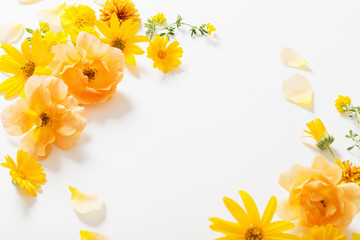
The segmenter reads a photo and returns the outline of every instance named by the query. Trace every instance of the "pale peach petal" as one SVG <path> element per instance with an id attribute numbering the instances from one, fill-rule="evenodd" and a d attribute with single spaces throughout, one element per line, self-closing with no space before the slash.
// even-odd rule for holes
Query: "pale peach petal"
<path id="1" fill-rule="evenodd" d="M 296 51 L 290 48 L 283 48 L 280 54 L 280 58 L 283 63 L 284 64 L 288 66 L 293 67 L 300 68 L 306 66 L 308 63 L 305 59 L 300 56 Z"/>
<path id="2" fill-rule="evenodd" d="M 63 13 L 66 6 L 66 3 L 63 3 L 55 7 L 43 10 L 38 13 L 38 20 L 41 22 L 45 22 L 49 24 L 50 28 L 50 30 L 56 33 L 62 30 L 61 24 L 60 21 L 60 15 Z"/>
<path id="3" fill-rule="evenodd" d="M 16 136 L 20 136 L 25 133 L 27 132 L 34 126 L 35 122 L 34 116 L 32 115 L 27 106 L 26 100 L 22 98 L 20 98 L 17 102 L 13 104 L 6 107 L 1 114 L 1 118 L 3 126 L 5 130 L 9 135 Z"/>
<path id="4" fill-rule="evenodd" d="M 80 232 L 81 240 L 110 240 L 112 239 L 108 237 L 99 233 L 87 231 L 81 230 Z"/>
<path id="5" fill-rule="evenodd" d="M 22 149 L 30 154 L 31 156 L 36 157 L 46 158 L 51 151 L 50 147 L 51 145 L 55 140 L 55 135 L 51 129 L 47 127 L 36 127 L 25 135 L 21 140 L 19 145 L 21 149 Z"/>
<path id="6" fill-rule="evenodd" d="M 340 167 L 338 165 L 330 163 L 323 157 L 319 155 L 317 155 L 314 159 L 312 163 L 311 168 L 321 171 L 324 171 L 328 177 L 332 177 L 333 182 L 334 184 L 338 183 L 341 179 L 342 175 L 342 171 Z"/>
<path id="7" fill-rule="evenodd" d="M 22 4 L 30 4 L 35 3 L 41 0 L 19 0 L 19 3 Z"/>
<path id="8" fill-rule="evenodd" d="M 82 191 L 73 187 L 69 186 L 69 188 L 72 194 L 71 198 L 74 209 L 80 214 L 86 214 L 94 211 L 99 210 L 103 207 L 104 202 L 102 198 L 99 196 L 95 194 Z"/>
<path id="9" fill-rule="evenodd" d="M 44 83 L 42 84 L 46 83 L 46 86 L 49 91 L 50 93 L 51 91 L 51 98 L 53 102 L 60 102 L 65 99 L 66 95 L 67 97 L 68 88 L 67 86 L 61 79 L 53 77 L 54 76 L 48 76 L 44 79 Z"/>
<path id="10" fill-rule="evenodd" d="M 28 107 L 39 115 L 44 112 L 48 110 L 52 104 L 51 94 L 50 92 L 47 88 L 43 87 L 38 87 L 43 84 L 41 81 L 43 78 L 38 76 L 34 76 L 30 78 L 29 79 L 25 85 L 25 93 L 27 100 Z"/>
<path id="11" fill-rule="evenodd" d="M 3 44 L 13 44 L 19 41 L 22 36 L 23 36 L 24 32 L 24 24 L 16 23 L 5 23 L 0 26 L 0 43 Z"/>
<path id="12" fill-rule="evenodd" d="M 106 53 L 110 47 L 108 44 L 103 43 L 95 36 L 86 32 L 80 32 L 77 38 L 76 44 L 76 48 L 82 58 L 85 58 L 91 60 L 102 58 Z"/>
<path id="13" fill-rule="evenodd" d="M 94 0 L 95 4 L 96 4 L 101 7 L 103 7 L 106 1 L 107 0 Z"/>
<path id="14" fill-rule="evenodd" d="M 313 92 L 312 91 L 312 87 L 309 81 L 303 76 L 299 74 L 295 74 L 291 76 L 288 79 L 283 82 L 282 89 L 283 94 L 288 100 L 297 104 L 300 104 L 307 105 L 312 103 Z"/>

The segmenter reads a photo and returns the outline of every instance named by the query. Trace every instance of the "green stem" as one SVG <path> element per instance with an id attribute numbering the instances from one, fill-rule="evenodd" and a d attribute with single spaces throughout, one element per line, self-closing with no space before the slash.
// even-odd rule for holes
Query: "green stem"
<path id="1" fill-rule="evenodd" d="M 334 160 L 336 159 L 334 154 L 332 150 L 328 144 L 326 147 L 328 149 L 332 156 Z"/>
<path id="2" fill-rule="evenodd" d="M 152 38 L 157 35 L 157 33 L 162 31 L 168 27 L 172 26 L 177 24 L 177 22 L 176 22 L 169 24 L 164 27 L 157 29 L 152 35 L 150 39 L 150 40 L 154 39 Z M 190 26 L 188 27 L 195 28 L 193 27 L 197 28 L 197 27 L 187 23 L 181 22 L 179 23 L 181 23 L 180 26 L 183 25 Z"/>

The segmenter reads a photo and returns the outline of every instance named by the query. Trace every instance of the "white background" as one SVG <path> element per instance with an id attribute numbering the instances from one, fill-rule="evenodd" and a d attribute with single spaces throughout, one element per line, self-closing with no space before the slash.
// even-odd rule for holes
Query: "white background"
<path id="1" fill-rule="evenodd" d="M 271 194 L 283 199 L 288 193 L 278 185 L 279 175 L 296 163 L 308 166 L 317 153 L 329 158 L 329 154 L 304 145 L 303 132 L 306 123 L 318 116 L 322 119 L 328 130 L 336 139 L 333 146 L 336 155 L 343 160 L 349 159 L 360 165 L 360 151 L 355 149 L 349 154 L 345 148 L 352 143 L 343 136 L 351 128 L 359 130 L 349 119 L 337 113 L 333 103 L 338 94 L 350 95 L 355 105 L 360 105 L 360 5 L 358 0 L 348 1 L 311 0 L 293 1 L 285 0 L 225 1 L 185 0 L 180 1 L 158 0 L 135 0 L 143 20 L 159 12 L 164 12 L 169 22 L 175 21 L 177 14 L 182 14 L 187 22 L 197 24 L 212 22 L 218 29 L 215 36 L 190 38 L 186 31 L 178 32 L 177 38 L 184 50 L 181 68 L 167 75 L 152 68 L 152 61 L 144 55 L 137 58 L 137 67 L 125 71 L 125 76 L 111 102 L 88 108 L 89 122 L 77 146 L 68 151 L 63 151 L 55 147 L 49 158 L 42 163 L 46 171 L 48 181 L 37 198 L 27 197 L 10 180 L 7 169 L 0 168 L 0 238 L 8 240 L 35 239 L 49 240 L 80 239 L 79 230 L 89 230 L 102 233 L 114 239 L 185 240 L 214 239 L 223 235 L 210 231 L 208 217 L 219 217 L 233 221 L 222 202 L 222 196 L 228 196 L 239 202 L 238 190 L 245 190 L 251 194 L 262 212 Z M 11 21 L 26 23 L 26 27 L 37 28 L 36 15 L 39 10 L 57 5 L 61 1 L 45 0 L 32 5 L 22 6 L 15 0 L 1 0 L 0 23 Z M 308 78 L 314 88 L 314 105 L 306 109 L 286 101 L 281 93 L 281 82 L 294 73 L 300 73 Z M 101 195 L 105 199 L 106 210 L 94 216 L 78 216 L 72 207 L 68 185 Z M 287 46 L 294 48 L 311 63 L 309 72 L 283 66 L 279 59 L 281 49 Z M 19 138 L 9 137 L 0 127 L 0 155 L 16 155 Z M 360 232 L 360 215 L 349 228 L 347 233 Z M 91 0 L 66 2 L 87 4 L 98 9 Z M 0 110 L 11 103 L 0 97 Z"/>

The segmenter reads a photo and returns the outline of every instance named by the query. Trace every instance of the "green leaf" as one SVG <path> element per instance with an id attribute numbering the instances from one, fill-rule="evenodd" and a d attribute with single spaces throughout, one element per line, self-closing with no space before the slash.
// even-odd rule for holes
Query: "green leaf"
<path id="1" fill-rule="evenodd" d="M 25 28 L 25 29 L 28 33 L 33 34 L 34 32 L 35 31 L 29 28 Z"/>
<path id="2" fill-rule="evenodd" d="M 355 147 L 353 146 L 349 147 L 346 149 L 349 151 L 353 149 Z"/>

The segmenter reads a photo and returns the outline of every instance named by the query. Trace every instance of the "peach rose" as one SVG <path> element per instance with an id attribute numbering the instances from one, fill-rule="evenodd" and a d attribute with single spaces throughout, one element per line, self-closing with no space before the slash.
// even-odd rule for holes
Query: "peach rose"
<path id="1" fill-rule="evenodd" d="M 326 159 L 321 156 L 317 156 L 313 161 L 311 168 L 295 165 L 289 170 L 280 176 L 279 184 L 283 187 L 290 193 L 289 199 L 282 201 L 278 210 L 278 215 L 283 219 L 291 221 L 298 219 L 300 225 L 309 227 L 317 225 L 320 226 L 330 224 L 338 227 L 343 230 L 350 224 L 355 216 L 360 210 L 360 187 L 354 183 L 347 183 L 338 185 L 342 175 L 341 169 L 337 164 L 328 163 Z"/>
<path id="2" fill-rule="evenodd" d="M 80 135 L 87 123 L 85 111 L 83 107 L 79 107 L 76 99 L 72 96 L 68 96 L 68 87 L 62 80 L 51 76 L 31 76 L 25 86 L 25 93 L 26 99 L 21 98 L 13 104 L 6 107 L 0 116 L 5 130 L 12 136 L 18 136 L 26 134 L 20 141 L 20 147 L 31 155 L 38 158 L 46 158 L 51 151 L 51 144 L 54 143 L 59 147 L 63 149 L 67 149 L 75 145 L 80 137 Z"/>
<path id="3" fill-rule="evenodd" d="M 122 80 L 125 61 L 124 56 L 120 49 L 115 48 L 101 42 L 97 37 L 85 32 L 81 32 L 78 36 L 75 48 L 72 44 L 62 44 L 51 47 L 55 55 L 54 61 L 51 67 L 54 69 L 53 75 L 63 80 L 69 88 L 69 93 L 75 97 L 81 105 L 89 105 L 110 100 L 113 95 L 116 91 L 117 84 Z"/>

